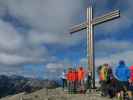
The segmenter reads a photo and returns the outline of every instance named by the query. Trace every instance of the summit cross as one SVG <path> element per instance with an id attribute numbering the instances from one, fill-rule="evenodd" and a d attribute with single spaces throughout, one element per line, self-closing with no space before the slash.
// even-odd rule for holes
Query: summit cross
<path id="1" fill-rule="evenodd" d="M 88 69 L 92 74 L 92 88 L 95 88 L 95 61 L 94 46 L 94 34 L 93 32 L 94 26 L 105 22 L 108 21 L 115 19 L 119 17 L 120 17 L 120 11 L 118 10 L 113 11 L 103 15 L 99 17 L 93 18 L 93 13 L 92 6 L 91 6 L 87 8 L 87 20 L 84 22 L 80 24 L 74 26 L 70 29 L 70 33 L 72 34 L 79 31 L 86 29 L 87 31 L 87 55 Z"/>

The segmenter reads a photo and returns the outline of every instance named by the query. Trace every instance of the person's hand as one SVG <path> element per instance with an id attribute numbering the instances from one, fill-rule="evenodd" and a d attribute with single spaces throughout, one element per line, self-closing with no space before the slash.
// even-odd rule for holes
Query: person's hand
<path id="1" fill-rule="evenodd" d="M 130 83 L 132 83 L 132 80 L 130 79 L 127 81 Z"/>

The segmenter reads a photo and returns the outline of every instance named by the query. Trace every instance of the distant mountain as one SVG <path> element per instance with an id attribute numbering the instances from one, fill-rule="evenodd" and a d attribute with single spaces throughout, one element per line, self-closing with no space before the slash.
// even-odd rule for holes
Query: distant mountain
<path id="1" fill-rule="evenodd" d="M 4 96 L 16 94 L 22 92 L 29 92 L 27 93 L 33 92 L 37 90 L 39 90 L 43 88 L 55 88 L 59 86 L 57 82 L 56 81 L 48 80 L 41 80 L 37 79 L 29 78 L 24 77 L 15 75 L 9 76 L 4 75 L 0 75 L 0 97 L 3 97 Z"/>

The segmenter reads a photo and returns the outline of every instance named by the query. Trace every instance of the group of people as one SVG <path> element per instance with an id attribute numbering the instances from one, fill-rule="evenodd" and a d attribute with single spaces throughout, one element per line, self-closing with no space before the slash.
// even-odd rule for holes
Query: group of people
<path id="1" fill-rule="evenodd" d="M 89 74 L 87 80 L 86 78 L 87 74 L 87 73 L 83 67 L 79 67 L 78 69 L 74 68 L 76 69 L 70 68 L 68 70 L 63 72 L 61 76 L 63 85 L 62 85 L 64 90 L 65 89 L 67 88 L 69 93 L 78 93 L 76 92 L 84 93 L 87 85 L 84 83 L 86 83 L 85 80 L 85 78 L 88 84 L 89 84 L 89 78 L 92 78 L 90 77 L 89 77 Z"/>
<path id="2" fill-rule="evenodd" d="M 126 100 L 124 99 L 120 99 L 126 97 L 125 95 L 126 93 L 129 99 L 133 100 L 133 66 L 128 66 L 124 63 L 126 62 L 122 60 L 120 62 L 119 60 L 118 66 L 110 66 L 109 64 L 105 64 L 101 65 L 97 68 L 97 72 L 99 77 L 100 89 L 102 97 L 103 96 L 110 96 L 111 98 L 115 96 L 117 96 L 119 99 L 120 100 Z M 66 71 L 63 72 L 61 76 L 62 81 L 63 85 L 62 85 L 64 90 L 67 89 L 69 93 L 85 93 L 86 90 L 90 88 L 91 88 L 91 81 L 92 83 L 91 77 L 91 73 L 86 71 L 83 67 L 78 67 L 77 69 L 75 68 L 70 68 Z M 114 68 L 115 68 L 115 70 L 111 69 Z"/>
<path id="3" fill-rule="evenodd" d="M 119 100 L 125 100 L 125 99 L 127 96 L 129 100 L 133 100 L 133 66 L 127 66 L 123 60 L 119 61 L 118 67 L 117 65 L 115 68 L 115 70 L 112 70 L 112 67 L 108 64 L 104 64 L 99 66 L 97 71 L 99 76 L 100 86 L 101 84 L 100 89 L 101 91 L 103 96 L 109 95 L 111 97 L 117 96 Z"/>

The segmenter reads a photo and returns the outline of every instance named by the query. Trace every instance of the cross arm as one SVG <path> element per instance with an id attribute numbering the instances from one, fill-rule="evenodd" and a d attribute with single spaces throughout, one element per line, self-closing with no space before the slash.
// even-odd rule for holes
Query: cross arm
<path id="1" fill-rule="evenodd" d="M 72 34 L 79 31 L 86 29 L 86 24 L 87 26 L 86 22 L 73 26 L 74 27 L 70 28 L 70 30 L 69 30 L 71 34 Z"/>
<path id="2" fill-rule="evenodd" d="M 108 21 L 116 18 L 120 17 L 120 11 L 118 10 L 114 10 L 116 11 L 113 11 L 102 16 L 94 18 L 92 21 L 92 24 L 95 25 Z M 71 35 L 72 34 L 76 32 L 80 31 L 84 29 L 86 29 L 87 25 L 87 23 L 85 22 L 80 24 L 73 26 L 70 30 Z"/>
<path id="3" fill-rule="evenodd" d="M 111 12 L 104 15 L 96 18 L 94 20 L 93 18 L 92 24 L 95 25 L 106 22 L 107 21 L 115 19 L 119 17 L 120 17 L 120 11 L 118 10 Z"/>

